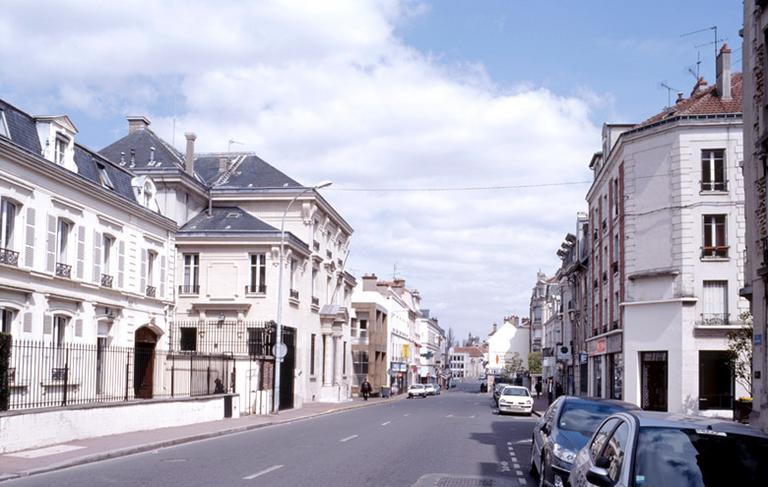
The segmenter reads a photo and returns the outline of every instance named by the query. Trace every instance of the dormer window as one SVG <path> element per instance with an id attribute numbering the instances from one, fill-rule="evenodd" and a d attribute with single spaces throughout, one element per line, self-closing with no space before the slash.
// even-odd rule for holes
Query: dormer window
<path id="1" fill-rule="evenodd" d="M 6 120 L 4 112 L 1 108 L 0 110 L 0 136 L 10 137 Z"/>
<path id="2" fill-rule="evenodd" d="M 54 162 L 59 165 L 63 165 L 65 161 L 65 157 L 66 151 L 69 145 L 70 139 L 66 136 L 58 132 L 55 139 L 54 154 Z"/>
<path id="3" fill-rule="evenodd" d="M 114 189 L 114 186 L 110 178 L 105 166 L 102 164 L 97 164 L 98 169 L 99 173 L 99 177 L 102 187 L 110 189 Z"/>
<path id="4" fill-rule="evenodd" d="M 143 205 L 146 207 L 150 207 L 154 197 L 154 188 L 152 184 L 148 181 L 144 186 L 143 191 Z"/>

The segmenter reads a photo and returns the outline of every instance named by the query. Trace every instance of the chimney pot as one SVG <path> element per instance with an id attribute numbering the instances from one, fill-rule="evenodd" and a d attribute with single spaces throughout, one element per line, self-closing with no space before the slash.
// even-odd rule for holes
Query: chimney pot
<path id="1" fill-rule="evenodd" d="M 679 103 L 685 100 L 683 92 L 678 92 L 677 94 L 677 98 L 676 103 Z"/>
<path id="2" fill-rule="evenodd" d="M 144 130 L 148 128 L 151 122 L 147 118 L 143 116 L 127 116 L 126 118 L 128 122 L 129 134 L 133 133 L 140 130 Z"/>
<path id="3" fill-rule="evenodd" d="M 194 148 L 196 137 L 195 133 L 190 132 L 185 133 L 186 141 L 185 164 L 185 169 L 188 174 L 192 175 L 194 171 L 193 165 L 194 157 Z"/>
<path id="4" fill-rule="evenodd" d="M 731 49 L 724 43 L 716 59 L 716 87 L 717 95 L 724 101 L 729 101 L 732 99 L 731 86 Z"/>

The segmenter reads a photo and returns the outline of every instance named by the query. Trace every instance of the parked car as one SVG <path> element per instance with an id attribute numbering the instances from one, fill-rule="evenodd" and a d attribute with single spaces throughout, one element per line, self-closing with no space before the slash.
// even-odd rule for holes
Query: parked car
<path id="1" fill-rule="evenodd" d="M 567 396 L 560 396 L 547 410 L 538 421 L 533 432 L 530 470 L 532 474 L 539 476 L 539 485 L 554 486 L 568 486 L 568 478 L 575 458 L 580 449 L 585 445 L 603 420 L 612 414 L 623 411 L 639 409 L 636 405 L 616 400 Z"/>
<path id="2" fill-rule="evenodd" d="M 439 395 L 440 393 L 439 389 L 435 384 L 430 383 L 426 384 L 425 385 L 426 391 L 427 391 L 426 395 Z"/>
<path id="3" fill-rule="evenodd" d="M 521 386 L 510 386 L 508 385 L 501 390 L 498 402 L 498 409 L 500 414 L 507 413 L 522 413 L 531 416 L 533 409 L 533 399 L 528 389 Z"/>
<path id="4" fill-rule="evenodd" d="M 425 398 L 427 395 L 427 390 L 424 384 L 413 384 L 409 386 L 407 392 L 407 396 L 409 399 L 418 396 Z"/>
<path id="5" fill-rule="evenodd" d="M 577 454 L 571 474 L 571 483 L 574 487 L 589 486 L 685 487 L 743 485 L 765 485 L 768 474 L 768 435 L 743 425 L 721 419 L 642 411 L 626 411 L 612 415 L 603 421 L 588 443 Z"/>
<path id="6" fill-rule="evenodd" d="M 494 384 L 493 397 L 495 402 L 498 403 L 498 400 L 500 395 L 503 388 L 509 384 L 498 382 Z"/>

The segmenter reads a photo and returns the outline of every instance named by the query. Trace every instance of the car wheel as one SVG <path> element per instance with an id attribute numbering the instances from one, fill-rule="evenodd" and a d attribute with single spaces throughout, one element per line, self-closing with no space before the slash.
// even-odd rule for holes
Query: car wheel
<path id="1" fill-rule="evenodd" d="M 408 394 L 407 398 L 410 399 L 414 396 L 412 394 Z"/>

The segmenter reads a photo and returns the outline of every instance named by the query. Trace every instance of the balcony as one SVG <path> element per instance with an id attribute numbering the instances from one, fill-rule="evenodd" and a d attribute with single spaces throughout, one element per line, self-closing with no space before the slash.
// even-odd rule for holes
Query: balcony
<path id="1" fill-rule="evenodd" d="M 298 290 L 290 289 L 289 292 L 289 296 L 290 298 L 295 300 L 299 300 L 299 292 Z"/>
<path id="2" fill-rule="evenodd" d="M 311 304 L 314 306 L 319 306 L 319 298 L 315 296 L 312 296 L 311 299 Z"/>
<path id="3" fill-rule="evenodd" d="M 728 326 L 732 325 L 729 318 L 730 313 L 703 313 L 700 315 L 701 319 L 696 323 L 697 326 L 706 327 Z"/>
<path id="4" fill-rule="evenodd" d="M 71 266 L 63 263 L 56 263 L 55 272 L 56 277 L 60 277 L 69 279 L 71 276 Z"/>
<path id="5" fill-rule="evenodd" d="M 103 287 L 112 288 L 113 286 L 113 276 L 111 275 L 105 274 L 101 274 L 101 280 L 100 278 L 101 286 Z"/>
<path id="6" fill-rule="evenodd" d="M 343 268 L 343 264 L 344 264 L 343 260 L 340 258 L 338 258 L 337 261 L 337 265 L 341 268 Z"/>
<path id="7" fill-rule="evenodd" d="M 369 337 L 367 329 L 363 329 L 353 328 L 351 331 L 351 343 L 353 344 L 364 345 L 368 344 L 368 339 Z"/>
<path id="8" fill-rule="evenodd" d="M 245 287 L 245 290 L 246 294 L 265 294 L 266 292 L 266 284 L 250 284 Z"/>
<path id="9" fill-rule="evenodd" d="M 319 252 L 320 248 L 320 244 L 319 241 L 315 240 L 313 240 L 313 249 L 315 252 Z"/>
<path id="10" fill-rule="evenodd" d="M 145 291 L 147 297 L 156 297 L 156 287 L 152 286 L 147 286 Z"/>
<path id="11" fill-rule="evenodd" d="M 199 294 L 199 285 L 197 284 L 188 284 L 186 285 L 179 285 L 178 288 L 178 293 L 181 294 L 195 295 Z"/>
<path id="12" fill-rule="evenodd" d="M 708 246 L 702 247 L 702 251 L 701 256 L 702 259 L 719 259 L 728 258 L 728 254 L 729 246 L 726 245 L 722 246 Z"/>
<path id="13" fill-rule="evenodd" d="M 327 250 L 326 253 L 327 258 L 330 260 L 334 259 L 333 258 L 333 253 L 329 250 Z"/>
<path id="14" fill-rule="evenodd" d="M 727 181 L 712 181 L 708 182 L 702 181 L 701 184 L 701 192 L 727 192 L 728 188 Z"/>
<path id="15" fill-rule="evenodd" d="M 0 249 L 0 264 L 12 266 L 18 266 L 18 261 L 19 253 L 12 250 L 6 249 Z"/>

